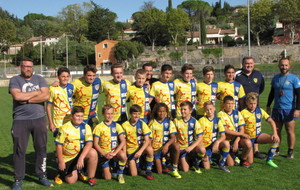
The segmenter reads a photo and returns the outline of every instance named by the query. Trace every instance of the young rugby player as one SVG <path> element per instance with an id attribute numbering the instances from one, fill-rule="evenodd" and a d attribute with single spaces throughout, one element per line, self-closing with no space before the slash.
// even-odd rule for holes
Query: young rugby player
<path id="1" fill-rule="evenodd" d="M 150 96 L 154 97 L 149 99 L 151 100 L 150 101 L 154 98 L 157 103 L 163 102 L 163 103 L 167 104 L 172 117 L 173 118 L 177 117 L 176 116 L 176 112 L 174 98 L 174 88 L 175 90 L 174 82 L 172 81 L 170 81 L 173 74 L 173 69 L 171 65 L 165 64 L 161 67 L 161 76 L 160 81 L 154 82 L 152 85 L 150 92 Z"/>
<path id="2" fill-rule="evenodd" d="M 97 151 L 100 157 L 99 161 L 103 169 L 103 178 L 108 180 L 111 179 L 110 162 L 113 158 L 119 161 L 118 163 L 119 167 L 118 172 L 118 179 L 119 183 L 125 183 L 124 176 L 123 178 L 123 173 L 127 159 L 126 153 L 123 151 L 124 145 L 125 147 L 126 142 L 123 129 L 120 124 L 116 123 L 117 122 L 112 121 L 113 117 L 113 113 L 114 111 L 112 105 L 104 105 L 102 108 L 102 114 L 104 118 L 104 121 L 97 125 L 93 131 L 94 141 L 94 147 Z"/>
<path id="3" fill-rule="evenodd" d="M 197 114 L 197 119 L 201 118 L 205 114 L 204 107 L 204 103 L 208 101 L 211 101 L 215 106 L 216 100 L 216 94 L 218 90 L 218 84 L 214 82 L 213 81 L 215 73 L 215 71 L 213 67 L 211 66 L 205 66 L 202 71 L 204 79 L 204 81 L 197 84 L 197 90 L 196 88 L 197 98 L 196 106 Z"/>
<path id="4" fill-rule="evenodd" d="M 180 154 L 179 150 L 179 146 L 175 146 L 176 135 L 177 133 L 176 128 L 174 124 L 168 116 L 168 106 L 164 103 L 157 103 L 154 107 L 152 114 L 151 120 L 149 124 L 149 127 L 152 132 L 152 146 L 154 150 L 155 166 L 156 164 L 157 173 L 168 172 L 168 167 L 167 169 L 163 162 L 163 157 L 169 152 L 172 147 L 172 153 L 173 163 L 172 168 L 171 175 L 177 178 L 181 178 L 181 176 L 178 172 L 178 166 L 179 154 Z"/>
<path id="5" fill-rule="evenodd" d="M 153 180 L 154 178 L 151 171 L 152 170 L 153 158 L 153 149 L 151 146 L 150 138 L 151 132 L 149 128 L 145 122 L 140 119 L 141 109 L 141 107 L 137 105 L 132 105 L 129 110 L 131 118 L 127 121 L 122 124 L 122 126 L 124 130 L 126 138 L 126 149 L 128 160 L 129 165 L 130 173 L 133 177 L 137 175 L 137 170 L 139 167 L 139 158 L 144 154 L 146 154 L 146 167 L 147 165 L 146 174 L 146 178 L 150 180 Z"/>
<path id="6" fill-rule="evenodd" d="M 212 101 L 208 101 L 204 103 L 204 108 L 206 115 L 203 117 L 199 119 L 199 122 L 202 127 L 204 132 L 203 137 L 203 142 L 204 146 L 206 149 L 206 155 L 203 161 L 203 165 L 205 169 L 209 169 L 210 167 L 210 162 L 212 154 L 217 152 L 221 149 L 221 154 L 220 152 L 221 157 L 219 163 L 219 169 L 220 169 L 226 172 L 230 172 L 230 170 L 225 166 L 228 154 L 229 154 L 230 148 L 230 144 L 228 140 L 226 140 L 225 128 L 224 127 L 221 119 L 216 117 L 215 113 L 216 109 L 213 102 Z M 219 132 L 220 137 L 221 138 L 217 139 L 217 136 Z"/>
<path id="7" fill-rule="evenodd" d="M 244 118 L 246 124 L 245 129 L 245 133 L 249 135 L 253 146 L 255 144 L 253 143 L 263 144 L 270 143 L 271 145 L 266 162 L 269 166 L 276 167 L 278 167 L 272 160 L 280 141 L 278 134 L 277 135 L 276 125 L 273 119 L 262 109 L 258 107 L 257 108 L 258 100 L 258 94 L 253 92 L 251 92 L 247 94 L 246 98 L 246 102 L 247 108 L 242 111 L 241 113 Z M 271 125 L 273 132 L 273 134 L 271 134 L 261 133 L 262 121 L 264 119 Z M 253 162 L 253 156 L 251 153 L 250 157 L 249 162 Z"/>
<path id="8" fill-rule="evenodd" d="M 135 74 L 135 83 L 134 83 L 129 87 L 128 94 L 128 98 L 130 102 L 130 106 L 135 104 L 139 105 L 142 109 L 141 115 L 141 119 L 147 123 L 149 122 L 150 112 L 150 105 L 149 100 L 150 102 L 149 88 L 148 88 L 146 83 L 145 83 L 147 78 L 146 77 L 146 71 L 143 69 L 138 69 Z"/>
<path id="9" fill-rule="evenodd" d="M 234 110 L 235 104 L 234 97 L 230 96 L 225 96 L 223 100 L 223 105 L 224 110 L 220 111 L 217 115 L 222 121 L 223 124 L 225 128 L 227 140 L 229 140 L 231 144 L 231 154 L 228 155 L 227 161 L 227 165 L 229 166 L 233 166 L 234 164 L 234 160 L 235 156 L 239 149 L 239 147 L 243 147 L 243 152 L 241 156 L 241 160 L 240 165 L 247 168 L 252 168 L 251 164 L 246 160 L 248 160 L 252 150 L 252 143 L 251 143 L 249 135 L 245 134 L 244 131 L 245 123 L 243 117 L 240 112 L 235 109 Z"/>
<path id="10" fill-rule="evenodd" d="M 193 116 L 196 116 L 196 112 L 195 108 L 196 102 L 196 82 L 193 76 L 193 74 L 194 68 L 192 64 L 184 64 L 181 69 L 181 71 L 182 79 L 175 79 L 174 82 L 175 88 L 174 92 L 176 108 L 176 117 L 180 117 L 181 116 L 180 107 L 181 102 L 185 101 L 189 101 L 192 102 L 193 106 Z"/>
<path id="11" fill-rule="evenodd" d="M 113 64 L 111 67 L 111 74 L 114 78 L 112 80 L 106 81 L 103 84 L 103 91 L 105 95 L 105 100 L 106 104 L 109 104 L 113 106 L 114 110 L 114 114 L 113 121 L 115 121 L 121 124 L 127 120 L 127 108 L 126 104 L 128 89 L 131 84 L 128 80 L 124 79 L 123 78 L 123 66 L 120 64 Z"/>
<path id="12" fill-rule="evenodd" d="M 193 109 L 193 105 L 190 101 L 185 101 L 180 104 L 182 117 L 180 118 L 175 118 L 174 121 L 177 131 L 177 143 L 179 144 L 180 148 L 180 158 L 182 169 L 185 173 L 189 171 L 189 165 L 187 160 L 187 156 L 188 156 L 192 153 L 196 153 L 196 160 L 192 168 L 194 169 L 196 173 L 201 173 L 199 166 L 206 152 L 202 141 L 203 130 L 199 123 L 196 119 L 191 116 Z"/>
<path id="13" fill-rule="evenodd" d="M 61 176 L 65 179 L 66 182 L 71 184 L 76 182 L 78 179 L 78 171 L 85 167 L 85 162 L 87 162 L 88 182 L 91 186 L 96 186 L 96 179 L 94 178 L 97 166 L 98 156 L 96 150 L 92 148 L 93 144 L 93 139 L 92 132 L 90 126 L 83 122 L 84 120 L 84 109 L 79 106 L 74 106 L 71 112 L 71 120 L 58 129 L 59 131 L 55 141 L 56 145 L 56 149 L 58 161 L 58 167 L 61 172 Z"/>

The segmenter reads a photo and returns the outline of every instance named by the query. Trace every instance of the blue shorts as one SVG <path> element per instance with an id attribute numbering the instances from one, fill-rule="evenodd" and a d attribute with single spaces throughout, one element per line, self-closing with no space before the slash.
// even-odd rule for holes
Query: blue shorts
<path id="1" fill-rule="evenodd" d="M 110 160 L 107 159 L 103 156 L 99 156 L 99 164 L 102 168 L 106 168 L 110 166 Z"/>
<path id="2" fill-rule="evenodd" d="M 272 119 L 277 122 L 283 123 L 293 121 L 294 119 L 293 115 L 294 113 L 294 109 L 273 109 L 272 112 Z"/>
<path id="3" fill-rule="evenodd" d="M 209 157 L 211 157 L 213 153 L 212 154 L 212 149 L 213 143 L 212 143 L 207 147 L 206 148 L 206 155 Z"/>
<path id="4" fill-rule="evenodd" d="M 133 160 L 139 160 L 135 158 L 134 157 L 135 153 L 139 150 L 136 150 L 134 153 L 130 154 L 127 155 L 128 161 Z"/>
<path id="5" fill-rule="evenodd" d="M 154 154 L 154 159 L 160 159 L 164 156 L 162 152 L 163 151 L 160 151 Z"/>
<path id="6" fill-rule="evenodd" d="M 180 158 L 183 158 L 187 156 L 189 154 L 184 150 L 180 150 Z"/>

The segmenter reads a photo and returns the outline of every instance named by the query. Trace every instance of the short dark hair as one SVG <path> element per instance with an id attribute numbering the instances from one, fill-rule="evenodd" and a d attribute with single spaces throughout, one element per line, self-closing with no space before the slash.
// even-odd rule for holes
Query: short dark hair
<path id="1" fill-rule="evenodd" d="M 162 65 L 161 69 L 161 73 L 166 71 L 169 70 L 173 71 L 173 70 L 172 66 L 168 64 L 163 64 L 165 65 Z"/>
<path id="2" fill-rule="evenodd" d="M 57 76 L 59 76 L 64 72 L 68 72 L 66 73 L 70 74 L 70 70 L 66 67 L 60 67 L 57 71 Z"/>
<path id="3" fill-rule="evenodd" d="M 71 115 L 73 115 L 77 113 L 84 113 L 84 109 L 80 106 L 75 106 L 72 108 Z"/>
<path id="4" fill-rule="evenodd" d="M 191 64 L 184 64 L 181 69 L 181 73 L 183 73 L 188 70 L 190 70 L 194 71 L 194 66 Z"/>
<path id="5" fill-rule="evenodd" d="M 135 104 L 131 106 L 129 110 L 130 114 L 135 113 L 133 112 L 137 112 L 141 113 L 142 111 L 142 109 L 139 105 Z"/>
<path id="6" fill-rule="evenodd" d="M 235 70 L 234 66 L 229 64 L 225 66 L 224 69 L 224 73 L 228 71 L 230 69 L 234 69 Z"/>
<path id="7" fill-rule="evenodd" d="M 118 63 L 117 64 L 113 64 L 111 67 L 111 74 L 113 74 L 114 69 L 117 68 L 122 68 L 123 70 L 123 65 Z"/>
<path id="8" fill-rule="evenodd" d="M 190 109 L 191 111 L 193 108 L 193 104 L 189 101 L 184 101 L 180 103 L 180 107 L 188 106 Z"/>
<path id="9" fill-rule="evenodd" d="M 279 64 L 284 60 L 288 60 L 290 65 L 290 59 L 287 57 L 284 58 L 282 58 L 279 60 Z"/>
<path id="10" fill-rule="evenodd" d="M 148 62 L 142 65 L 142 69 L 145 69 L 145 67 L 152 67 L 153 69 L 153 67 L 152 63 Z"/>
<path id="11" fill-rule="evenodd" d="M 202 70 L 203 75 L 207 74 L 206 73 L 211 71 L 215 73 L 215 71 L 213 67 L 211 66 L 205 66 Z"/>
<path id="12" fill-rule="evenodd" d="M 254 62 L 255 59 L 251 56 L 245 56 L 242 60 L 242 64 L 246 63 L 245 62 L 245 60 L 252 59 Z"/>
<path id="13" fill-rule="evenodd" d="M 102 114 L 104 114 L 107 110 L 112 109 L 113 109 L 113 106 L 110 104 L 106 104 L 102 106 Z"/>
<path id="14" fill-rule="evenodd" d="M 232 96 L 228 95 L 224 97 L 223 102 L 224 103 L 227 101 L 234 101 L 234 98 Z"/>
<path id="15" fill-rule="evenodd" d="M 169 113 L 169 109 L 167 105 L 166 104 L 161 102 L 162 103 L 157 103 L 155 104 L 153 109 L 151 113 L 151 119 L 157 119 L 158 117 L 158 110 L 160 107 L 164 107 L 166 110 L 167 116 L 168 118 Z"/>
<path id="16" fill-rule="evenodd" d="M 86 75 L 88 71 L 92 71 L 93 73 L 97 73 L 97 69 L 95 65 L 88 65 L 84 67 L 84 75 Z"/>
<path id="17" fill-rule="evenodd" d="M 28 61 L 34 63 L 34 60 L 30 58 L 23 58 L 20 63 L 22 66 L 23 61 Z"/>

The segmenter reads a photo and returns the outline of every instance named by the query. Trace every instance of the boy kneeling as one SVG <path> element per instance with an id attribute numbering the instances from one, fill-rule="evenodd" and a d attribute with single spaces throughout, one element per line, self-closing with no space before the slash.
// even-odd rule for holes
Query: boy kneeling
<path id="1" fill-rule="evenodd" d="M 87 163 L 88 183 L 92 186 L 96 186 L 95 174 L 97 166 L 98 158 L 96 150 L 92 148 L 93 144 L 93 140 L 92 133 L 90 126 L 83 122 L 84 118 L 84 109 L 79 106 L 74 106 L 71 112 L 71 120 L 58 129 L 59 131 L 55 141 L 56 145 L 56 149 L 58 161 L 58 167 L 62 174 L 61 175 L 65 180 L 66 182 L 71 184 L 76 182 L 78 179 L 78 174 L 77 170 L 82 170 L 85 166 L 85 162 Z"/>

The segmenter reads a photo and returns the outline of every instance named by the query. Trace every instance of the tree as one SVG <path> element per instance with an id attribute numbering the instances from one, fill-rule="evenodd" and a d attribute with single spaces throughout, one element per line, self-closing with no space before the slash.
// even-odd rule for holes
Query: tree
<path id="1" fill-rule="evenodd" d="M 168 6 L 166 10 L 166 12 L 167 12 L 173 9 L 172 0 L 168 0 Z"/>
<path id="2" fill-rule="evenodd" d="M 15 39 L 16 35 L 16 29 L 15 25 L 11 22 L 3 19 L 0 19 L 0 29 L 1 27 L 0 34 L 0 52 L 1 54 L 3 50 L 8 47 L 9 44 Z"/>
<path id="3" fill-rule="evenodd" d="M 189 15 L 190 19 L 191 26 L 190 31 L 193 32 L 195 28 L 196 24 L 198 24 L 199 36 L 199 45 L 206 43 L 206 19 L 211 13 L 213 9 L 208 3 L 201 0 L 188 0 L 183 2 L 177 7 L 181 8 Z"/>
<path id="4" fill-rule="evenodd" d="M 258 46 L 260 46 L 260 35 L 265 32 L 269 30 L 274 30 L 275 16 L 273 9 L 274 4 L 272 0 L 259 0 L 252 4 L 250 8 L 250 13 L 251 23 L 250 27 L 251 33 L 255 36 L 256 40 Z M 245 15 L 245 23 L 247 18 L 246 13 Z"/>
<path id="5" fill-rule="evenodd" d="M 178 45 L 177 44 L 178 37 L 183 37 L 186 35 L 186 31 L 190 25 L 190 23 L 188 15 L 181 9 L 170 9 L 167 13 L 167 29 L 169 34 L 171 35 L 174 45 Z"/>
<path id="6" fill-rule="evenodd" d="M 93 8 L 92 10 L 88 12 L 87 21 L 88 19 L 88 28 L 87 35 L 88 39 L 92 41 L 99 42 L 105 39 L 110 39 L 112 35 L 116 33 L 116 31 L 117 33 L 115 19 L 116 21 L 117 15 L 113 12 L 112 12 L 108 9 L 101 8 L 100 6 L 91 1 Z"/>
<path id="7" fill-rule="evenodd" d="M 129 59 L 133 59 L 139 55 L 144 51 L 144 48 L 140 43 L 128 41 L 122 41 L 117 44 L 116 44 L 115 48 L 114 53 L 115 56 L 118 61 L 128 61 Z"/>
<path id="8" fill-rule="evenodd" d="M 154 3 L 154 1 L 150 0 L 146 2 L 144 2 L 144 3 L 140 8 L 141 11 L 145 11 L 146 10 L 155 8 Z"/>
<path id="9" fill-rule="evenodd" d="M 88 22 L 86 16 L 86 10 L 83 8 L 87 6 L 85 3 L 82 7 L 80 4 L 73 4 L 71 5 L 66 6 L 68 7 L 63 8 L 59 14 L 59 17 L 63 22 L 64 27 L 66 32 L 72 35 L 76 41 L 80 42 L 85 40 L 85 36 L 84 35 L 86 32 L 88 28 Z"/>
<path id="10" fill-rule="evenodd" d="M 134 30 L 139 31 L 139 34 L 145 37 L 150 43 L 152 47 L 152 51 L 154 51 L 155 45 L 158 39 L 166 34 L 166 13 L 161 10 L 159 10 L 155 8 L 151 9 L 148 9 L 144 11 L 134 13 L 132 17 L 133 17 L 134 20 L 133 27 Z"/>
<path id="11" fill-rule="evenodd" d="M 279 0 L 275 7 L 275 10 L 277 14 L 279 17 L 280 21 L 285 23 L 290 33 L 291 40 L 291 44 L 293 44 L 294 41 L 297 36 L 296 37 L 297 28 L 296 26 L 300 24 L 300 5 L 299 0 Z"/>

